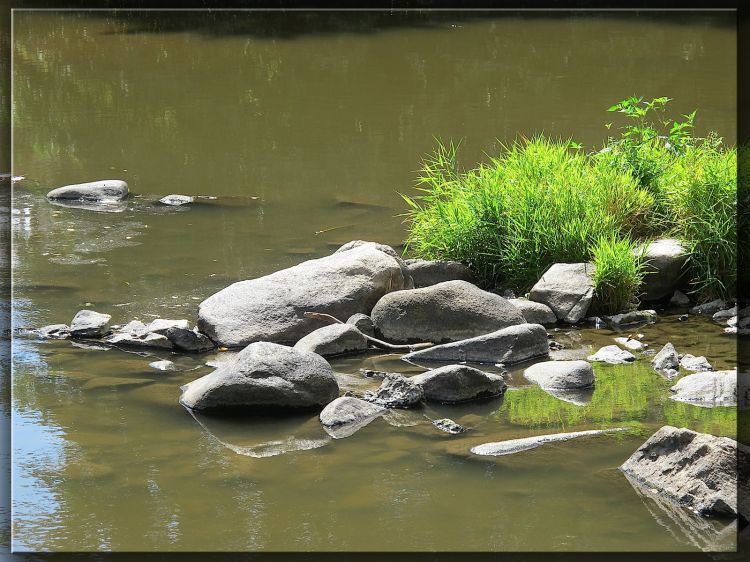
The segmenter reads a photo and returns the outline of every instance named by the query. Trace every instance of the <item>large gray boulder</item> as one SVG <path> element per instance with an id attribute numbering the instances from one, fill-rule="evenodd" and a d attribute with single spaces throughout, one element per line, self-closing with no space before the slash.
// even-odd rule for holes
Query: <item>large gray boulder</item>
<path id="1" fill-rule="evenodd" d="M 595 269 L 592 264 L 582 263 L 558 263 L 551 266 L 532 288 L 529 294 L 529 299 L 547 305 L 554 313 L 558 320 L 571 324 L 575 324 L 585 317 L 593 298 L 594 288 L 592 276 Z"/>
<path id="2" fill-rule="evenodd" d="M 268 342 L 259 342 L 248 345 L 233 360 L 224 364 L 211 373 L 183 386 L 180 403 L 193 410 L 211 413 L 264 413 L 300 409 L 322 408 L 338 396 L 339 388 L 330 365 L 319 355 Z"/>
<path id="3" fill-rule="evenodd" d="M 557 318 L 555 314 L 547 305 L 534 301 L 522 298 L 515 298 L 508 301 L 519 309 L 524 317 L 527 323 L 541 324 L 546 326 L 556 324 Z"/>
<path id="4" fill-rule="evenodd" d="M 351 396 L 342 396 L 330 403 L 321 411 L 319 418 L 327 433 L 335 438 L 343 438 L 349 436 L 386 412 L 386 408 Z"/>
<path id="5" fill-rule="evenodd" d="M 642 301 L 656 301 L 672 295 L 686 272 L 688 253 L 680 241 L 675 239 L 657 239 L 648 244 L 636 248 L 635 252 L 642 257 L 644 261 L 645 275 L 640 289 Z"/>
<path id="6" fill-rule="evenodd" d="M 377 331 L 387 340 L 397 342 L 432 342 L 437 343 L 460 340 L 499 330 L 506 327 L 526 323 L 525 319 L 519 310 L 502 297 L 482 290 L 466 281 L 448 281 L 424 288 L 388 293 L 379 300 L 371 312 L 371 316 Z"/>
<path id="7" fill-rule="evenodd" d="M 527 368 L 524 372 L 524 377 L 528 380 L 537 384 L 544 390 L 570 390 L 588 388 L 594 384 L 595 379 L 592 367 L 588 362 L 581 360 L 571 361 L 547 361 L 537 363 Z"/>
<path id="8" fill-rule="evenodd" d="M 121 180 L 102 180 L 98 181 L 64 186 L 52 190 L 47 194 L 47 198 L 51 200 L 72 200 L 76 201 L 98 203 L 96 202 L 119 201 L 128 197 L 128 188 L 127 183 Z"/>
<path id="9" fill-rule="evenodd" d="M 732 438 L 714 436 L 671 426 L 665 426 L 654 433 L 619 469 L 640 485 L 656 491 L 663 497 L 703 516 L 734 517 L 738 516 L 737 493 L 737 470 L 738 452 L 741 462 L 747 462 L 750 458 L 747 447 L 739 446 Z"/>
<path id="10" fill-rule="evenodd" d="M 507 387 L 502 376 L 484 372 L 478 369 L 464 365 L 448 365 L 410 377 L 411 381 L 419 385 L 423 391 L 424 399 L 447 403 L 457 403 L 482 398 L 497 396 L 503 393 Z"/>
<path id="11" fill-rule="evenodd" d="M 95 311 L 86 309 L 78 312 L 73 319 L 70 325 L 69 330 L 70 335 L 76 337 L 98 337 L 106 333 L 111 316 L 107 314 L 99 313 Z"/>
<path id="12" fill-rule="evenodd" d="M 348 324 L 333 324 L 318 329 L 305 336 L 296 343 L 294 347 L 296 349 L 313 352 L 325 357 L 334 356 L 349 353 L 353 353 L 365 351 L 368 345 L 368 341 L 364 336 L 355 326 Z"/>
<path id="13" fill-rule="evenodd" d="M 469 268 L 459 262 L 453 261 L 433 261 L 418 259 L 407 259 L 406 263 L 408 267 L 416 288 L 426 287 L 447 281 L 458 280 L 462 280 L 474 283 L 475 277 Z"/>
<path id="14" fill-rule="evenodd" d="M 356 313 L 368 313 L 383 295 L 389 292 L 410 288 L 413 284 L 407 268 L 393 250 L 383 251 L 385 247 L 371 243 L 349 244 L 350 248 L 322 258 L 306 261 L 298 265 L 259 278 L 235 283 L 204 300 L 199 306 L 198 329 L 219 344 L 228 347 L 240 347 L 256 341 L 265 341 L 292 344 L 323 325 L 322 321 L 304 317 L 305 312 L 326 313 L 343 320 Z"/>
<path id="15" fill-rule="evenodd" d="M 724 406 L 736 406 L 738 391 L 736 370 L 727 370 L 723 371 L 700 372 L 683 377 L 670 389 L 673 394 L 671 398 L 677 401 L 689 403 L 699 406 L 707 407 Z"/>
<path id="16" fill-rule="evenodd" d="M 404 355 L 402 359 L 413 362 L 426 362 L 430 361 L 488 363 L 492 364 L 501 363 L 508 365 L 534 358 L 549 356 L 549 346 L 547 332 L 543 326 L 536 324 L 521 324 L 472 338 L 435 346 L 417 351 Z"/>

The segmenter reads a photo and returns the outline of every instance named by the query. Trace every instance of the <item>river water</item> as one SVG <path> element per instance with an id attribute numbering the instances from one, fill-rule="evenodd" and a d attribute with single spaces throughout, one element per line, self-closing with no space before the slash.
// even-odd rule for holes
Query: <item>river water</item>
<path id="1" fill-rule="evenodd" d="M 596 147 L 606 138 L 607 106 L 631 94 L 673 97 L 676 112 L 698 109 L 699 134 L 713 128 L 733 144 L 736 132 L 735 26 L 731 15 L 560 14 L 556 15 L 224 12 L 208 14 L 15 12 L 13 174 L 26 177 L 15 185 L 12 207 L 15 328 L 69 322 L 80 308 L 110 313 L 115 324 L 161 317 L 195 320 L 198 302 L 226 285 L 324 255 L 351 239 L 376 240 L 403 249 L 402 193 L 411 193 L 421 156 L 434 146 L 434 137 L 463 139 L 462 162 L 469 167 L 518 134 L 549 133 Z M 635 492 L 616 468 L 657 428 L 667 423 L 722 435 L 736 435 L 736 411 L 693 407 L 668 400 L 670 384 L 651 370 L 646 359 L 627 366 L 596 366 L 597 387 L 584 406 L 559 400 L 525 383 L 516 369 L 504 398 L 459 406 L 436 406 L 377 420 L 348 439 L 328 440 L 313 415 L 282 420 L 195 418 L 177 403 L 180 385 L 212 371 L 205 363 L 217 355 L 140 354 L 16 336 L 13 347 L 12 542 L 16 550 L 242 551 L 247 550 L 660 551 L 734 548 L 734 526 L 716 521 L 685 519 Z M 672 340 L 680 351 L 706 356 L 718 369 L 736 365 L 735 343 L 710 321 L 664 318 L 640 330 L 652 348 Z M 126 179 L 134 196 L 119 213 L 51 206 L 43 196 L 52 187 L 102 178 Z M 587 441 L 551 444 L 507 458 L 476 457 L 467 452 L 475 444 L 543 433 L 626 426 L 632 431 Z M 374 384 L 357 373 L 362 367 L 420 373 L 391 354 L 331 360 L 343 389 L 362 389 Z M 554 336 L 579 356 L 613 341 L 609 330 L 560 329 Z M 152 202 L 169 193 L 217 197 L 187 208 L 162 208 Z M 429 423 L 446 416 L 473 429 L 460 437 L 440 433 Z M 148 365 L 158 358 L 172 358 L 178 371 L 158 372 Z"/>

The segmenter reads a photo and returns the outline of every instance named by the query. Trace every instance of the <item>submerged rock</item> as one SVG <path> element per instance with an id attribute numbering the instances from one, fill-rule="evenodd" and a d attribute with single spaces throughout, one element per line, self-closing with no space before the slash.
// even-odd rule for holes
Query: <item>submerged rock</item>
<path id="1" fill-rule="evenodd" d="M 308 261 L 260 278 L 235 283 L 204 300 L 199 307 L 198 329 L 219 344 L 228 347 L 239 347 L 255 341 L 264 341 L 293 344 L 306 335 L 323 325 L 321 321 L 305 317 L 304 312 L 326 313 L 340 319 L 348 318 L 355 313 L 368 313 L 379 299 L 388 292 L 411 288 L 412 281 L 407 268 L 392 248 L 370 243 L 349 243 L 330 256 Z"/>
<path id="2" fill-rule="evenodd" d="M 737 370 L 722 371 L 702 372 L 683 377 L 670 389 L 673 394 L 671 398 L 677 401 L 689 403 L 699 406 L 707 407 L 724 406 L 736 406 L 738 393 Z"/>
<path id="3" fill-rule="evenodd" d="M 657 313 L 653 310 L 638 310 L 630 312 L 608 316 L 605 316 L 604 319 L 611 328 L 618 329 L 627 326 L 646 324 L 651 324 L 657 322 Z"/>
<path id="4" fill-rule="evenodd" d="M 346 323 L 355 326 L 359 331 L 368 336 L 375 337 L 375 328 L 372 319 L 368 314 L 358 313 L 351 316 L 347 319 Z"/>
<path id="5" fill-rule="evenodd" d="M 121 180 L 102 180 L 91 182 L 64 186 L 52 190 L 47 194 L 47 198 L 51 200 L 69 200 L 83 202 L 92 202 L 92 203 L 124 200 L 128 195 L 128 188 L 127 183 Z"/>
<path id="6" fill-rule="evenodd" d="M 435 285 L 446 281 L 459 280 L 474 282 L 474 276 L 471 270 L 461 263 L 454 261 L 431 261 L 419 259 L 407 259 L 406 263 L 408 267 L 416 288 L 420 288 Z"/>
<path id="7" fill-rule="evenodd" d="M 679 357 L 672 343 L 668 342 L 654 357 L 651 362 L 653 368 L 660 372 L 672 369 L 677 369 L 679 366 Z"/>
<path id="8" fill-rule="evenodd" d="M 519 310 L 502 297 L 482 290 L 466 281 L 448 281 L 425 288 L 392 292 L 382 297 L 373 308 L 371 315 L 376 331 L 389 341 L 402 342 L 432 342 L 436 343 L 466 339 L 510 326 L 525 323 L 525 319 Z"/>
<path id="9" fill-rule="evenodd" d="M 414 362 L 430 361 L 487 363 L 492 364 L 502 363 L 508 365 L 539 357 L 545 357 L 549 355 L 549 347 L 547 333 L 543 326 L 536 324 L 521 324 L 465 340 L 435 346 L 404 355 L 402 359 Z"/>
<path id="10" fill-rule="evenodd" d="M 588 361 L 604 362 L 612 364 L 625 364 L 636 360 L 635 356 L 631 353 L 618 347 L 617 345 L 611 345 L 600 348 L 595 354 L 588 357 Z"/>
<path id="11" fill-rule="evenodd" d="M 529 294 L 529 299 L 547 305 L 554 313 L 558 320 L 571 324 L 575 324 L 585 317 L 593 298 L 594 288 L 592 277 L 594 265 L 585 263 L 557 263 L 550 267 L 532 288 Z"/>
<path id="12" fill-rule="evenodd" d="M 174 326 L 167 329 L 164 334 L 165 336 L 177 350 L 195 353 L 199 353 L 212 350 L 217 346 L 204 334 L 200 333 L 196 328 L 190 330 Z"/>
<path id="13" fill-rule="evenodd" d="M 431 424 L 442 431 L 443 431 L 452 435 L 460 434 L 468 431 L 468 428 L 459 424 L 452 420 L 447 418 L 442 418 L 444 419 L 433 420 Z"/>
<path id="14" fill-rule="evenodd" d="M 737 461 L 739 452 L 740 462 L 750 461 L 749 449 L 726 437 L 717 437 L 671 426 L 665 426 L 654 433 L 619 469 L 640 484 L 659 493 L 663 497 L 699 515 L 734 518 L 738 516 L 737 495 Z"/>
<path id="15" fill-rule="evenodd" d="M 92 310 L 81 310 L 74 317 L 70 325 L 70 334 L 75 337 L 98 337 L 106 333 L 108 325 L 111 319 L 110 315 L 96 312 Z"/>
<path id="16" fill-rule="evenodd" d="M 318 329 L 305 336 L 296 343 L 294 347 L 296 349 L 313 352 L 325 357 L 340 355 L 348 353 L 354 353 L 366 351 L 368 346 L 368 341 L 364 336 L 355 326 L 348 324 L 333 324 Z"/>
<path id="17" fill-rule="evenodd" d="M 384 379 L 379 388 L 373 391 L 367 391 L 363 397 L 364 400 L 387 408 L 410 408 L 419 404 L 423 397 L 422 387 L 407 378 L 397 374 L 388 374 Z"/>
<path id="18" fill-rule="evenodd" d="M 554 312 L 546 305 L 542 303 L 526 299 L 514 298 L 508 301 L 519 309 L 524 317 L 527 323 L 546 325 L 551 325 L 557 323 L 557 318 Z"/>
<path id="19" fill-rule="evenodd" d="M 524 377 L 528 380 L 537 384 L 544 390 L 568 390 L 588 388 L 594 384 L 595 379 L 592 367 L 588 362 L 580 360 L 572 361 L 548 361 L 537 363 L 527 368 L 524 372 Z"/>
<path id="20" fill-rule="evenodd" d="M 330 365 L 319 355 L 268 342 L 257 342 L 247 346 L 231 361 L 224 364 L 211 373 L 183 386 L 180 403 L 191 409 L 214 413 L 260 413 L 323 407 L 338 396 L 339 388 Z"/>
<path id="21" fill-rule="evenodd" d="M 704 356 L 700 356 L 696 357 L 691 354 L 685 354 L 680 360 L 680 366 L 689 371 L 697 372 L 704 371 L 712 371 L 713 367 Z"/>
<path id="22" fill-rule="evenodd" d="M 158 202 L 164 205 L 175 206 L 179 206 L 189 204 L 194 202 L 195 200 L 193 197 L 184 195 L 173 194 L 163 197 Z"/>
<path id="23" fill-rule="evenodd" d="M 321 412 L 319 418 L 326 431 L 334 438 L 341 438 L 349 436 L 386 412 L 386 408 L 354 397 L 344 396 L 336 399 L 325 407 Z"/>
<path id="24" fill-rule="evenodd" d="M 675 239 L 659 239 L 651 242 L 646 247 L 642 246 L 636 249 L 636 253 L 642 256 L 645 262 L 644 269 L 647 274 L 644 277 L 640 290 L 643 301 L 654 301 L 659 300 L 673 293 L 680 282 L 686 271 L 686 265 L 688 257 L 688 253 L 680 241 Z"/>
<path id="25" fill-rule="evenodd" d="M 594 436 L 607 433 L 627 431 L 627 428 L 612 428 L 601 430 L 591 430 L 575 432 L 570 432 L 544 435 L 483 444 L 473 447 L 470 451 L 476 455 L 499 456 L 512 454 L 532 449 L 546 443 L 564 441 L 585 437 Z"/>
<path id="26" fill-rule="evenodd" d="M 506 385 L 502 376 L 484 372 L 478 369 L 464 365 L 448 365 L 408 378 L 412 382 L 419 385 L 422 389 L 425 400 L 432 400 L 447 403 L 454 403 L 501 395 L 506 389 Z"/>

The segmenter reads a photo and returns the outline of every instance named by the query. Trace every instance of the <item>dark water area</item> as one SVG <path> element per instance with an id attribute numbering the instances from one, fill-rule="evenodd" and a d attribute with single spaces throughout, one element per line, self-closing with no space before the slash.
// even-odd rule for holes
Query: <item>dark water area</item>
<path id="1" fill-rule="evenodd" d="M 629 95 L 671 96 L 676 113 L 698 108 L 698 134 L 714 129 L 732 144 L 736 136 L 736 38 L 730 15 L 525 16 L 403 15 L 312 14 L 114 15 L 71 12 L 16 12 L 14 19 L 14 98 L 13 175 L 21 176 L 1 217 L 12 223 L 13 323 L 16 328 L 68 322 L 83 307 L 111 314 L 113 324 L 160 317 L 196 319 L 197 303 L 226 285 L 325 255 L 351 239 L 376 240 L 403 250 L 402 193 L 412 193 L 421 156 L 434 146 L 434 137 L 462 139 L 462 164 L 470 167 L 520 134 L 544 133 L 574 139 L 593 150 L 606 139 L 607 106 Z M 161 352 L 135 353 L 18 336 L 13 340 L 13 400 L 4 389 L 3 420 L 13 411 L 12 545 L 19 551 L 673 551 L 734 550 L 735 527 L 727 522 L 683 519 L 636 492 L 616 468 L 654 431 L 666 423 L 721 435 L 737 435 L 735 409 L 705 409 L 669 400 L 669 385 L 643 359 L 626 366 L 596 366 L 597 388 L 582 404 L 568 403 L 527 384 L 516 368 L 504 398 L 457 406 L 432 405 L 379 419 L 345 440 L 330 439 L 312 415 L 285 419 L 220 419 L 190 414 L 177 403 L 180 386 L 213 370 L 205 363 L 225 354 L 178 355 Z M 680 351 L 706 356 L 717 369 L 736 367 L 736 341 L 707 319 L 682 323 L 664 314 L 657 323 L 639 330 L 653 349 L 671 340 Z M 50 204 L 43 195 L 56 186 L 104 178 L 124 178 L 133 194 L 126 204 L 106 212 Z M 476 444 L 539 434 L 627 426 L 628 432 L 546 446 L 509 457 L 483 458 L 468 453 Z M 361 390 L 378 384 L 359 375 L 359 368 L 422 372 L 393 355 L 375 353 L 331 360 L 342 390 Z M 553 335 L 580 357 L 613 342 L 611 330 L 563 329 Z M 171 193 L 210 197 L 186 208 L 159 207 L 153 202 Z M 440 433 L 429 422 L 446 416 L 473 429 L 460 437 Z M 164 357 L 176 362 L 177 371 L 156 371 L 148 364 Z"/>

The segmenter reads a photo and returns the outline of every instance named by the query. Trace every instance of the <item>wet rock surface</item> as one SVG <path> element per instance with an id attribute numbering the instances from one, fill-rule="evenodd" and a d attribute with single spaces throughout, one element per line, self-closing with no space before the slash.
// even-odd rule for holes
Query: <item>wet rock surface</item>
<path id="1" fill-rule="evenodd" d="M 584 263 L 558 263 L 550 267 L 532 288 L 529 294 L 529 300 L 543 303 L 551 309 L 559 320 L 568 323 L 575 324 L 585 317 L 593 298 L 594 288 L 592 277 L 594 265 Z"/>
<path id="2" fill-rule="evenodd" d="M 299 340 L 293 348 L 313 352 L 325 357 L 361 352 L 365 351 L 368 346 L 368 341 L 356 327 L 350 324 L 334 324 L 317 329 Z"/>
<path id="3" fill-rule="evenodd" d="M 159 203 L 170 206 L 180 206 L 190 204 L 196 200 L 193 197 L 184 195 L 176 194 L 172 194 L 164 197 L 159 200 Z"/>
<path id="4" fill-rule="evenodd" d="M 507 387 L 502 376 L 484 372 L 478 369 L 464 365 L 447 365 L 409 378 L 409 380 L 422 388 L 424 399 L 447 403 L 463 402 L 476 399 L 497 396 L 503 393 Z"/>
<path id="5" fill-rule="evenodd" d="M 456 435 L 461 434 L 466 432 L 469 428 L 463 426 L 448 418 L 442 418 L 444 419 L 433 420 L 432 425 L 438 429 L 452 435 Z"/>

